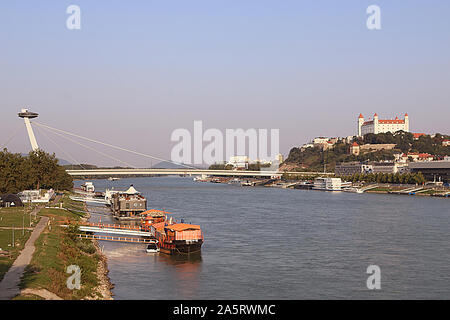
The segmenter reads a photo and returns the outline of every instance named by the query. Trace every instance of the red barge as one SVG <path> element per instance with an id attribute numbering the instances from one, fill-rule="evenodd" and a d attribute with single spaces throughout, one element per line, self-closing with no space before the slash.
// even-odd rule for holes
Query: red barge
<path id="1" fill-rule="evenodd" d="M 148 230 L 157 241 L 157 245 L 161 252 L 168 254 L 188 254 L 200 252 L 204 239 L 200 226 L 191 224 L 172 222 L 172 219 L 167 219 L 168 212 L 153 209 L 142 213 L 141 227 L 146 230 Z"/>

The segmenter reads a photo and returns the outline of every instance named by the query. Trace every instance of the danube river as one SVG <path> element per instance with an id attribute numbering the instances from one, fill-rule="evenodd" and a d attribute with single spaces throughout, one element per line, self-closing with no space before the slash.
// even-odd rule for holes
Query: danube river
<path id="1" fill-rule="evenodd" d="M 113 187 L 123 191 L 131 184 L 148 199 L 148 208 L 164 209 L 173 213 L 174 218 L 201 225 L 205 238 L 200 257 L 189 258 L 145 253 L 145 245 L 100 242 L 108 259 L 109 275 L 114 286 L 114 299 L 432 299 L 450 299 L 450 201 L 444 198 L 368 194 L 338 193 L 258 187 L 241 187 L 224 184 L 193 182 L 191 178 L 166 177 L 122 179 L 118 181 L 94 180 L 97 192 Z M 365 272 L 370 264 L 381 268 L 381 290 L 369 290 L 365 284 L 370 275 Z M 92 220 L 112 221 L 111 217 L 93 214 Z"/>

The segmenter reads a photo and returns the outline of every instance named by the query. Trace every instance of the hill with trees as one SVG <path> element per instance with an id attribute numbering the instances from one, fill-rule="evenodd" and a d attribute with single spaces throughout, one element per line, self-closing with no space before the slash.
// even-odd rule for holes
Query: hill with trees
<path id="1" fill-rule="evenodd" d="M 0 152 L 0 194 L 7 193 L 17 193 L 24 190 L 31 189 L 48 189 L 52 188 L 56 190 L 69 190 L 73 188 L 73 181 L 71 176 L 67 174 L 64 168 L 58 164 L 58 160 L 54 154 L 51 155 L 41 150 L 30 152 L 27 156 L 11 153 L 5 149 Z"/>
<path id="2" fill-rule="evenodd" d="M 395 133 L 366 134 L 364 137 L 354 137 L 352 141 L 360 145 L 369 144 L 395 144 L 395 148 L 390 150 L 383 150 L 362 152 L 358 155 L 350 154 L 349 151 L 351 145 L 342 140 L 337 141 L 332 148 L 325 150 L 319 147 L 308 147 L 310 148 L 295 147 L 291 149 L 289 155 L 280 167 L 281 171 L 314 171 L 319 172 L 323 171 L 325 166 L 327 172 L 333 172 L 335 167 L 336 163 L 355 161 L 375 161 L 394 160 L 394 154 L 411 152 L 418 153 L 428 153 L 437 157 L 441 157 L 450 155 L 450 146 L 443 146 L 442 141 L 450 138 L 448 135 L 437 134 L 433 136 L 427 135 L 421 136 L 415 140 L 413 133 L 400 131 Z"/>

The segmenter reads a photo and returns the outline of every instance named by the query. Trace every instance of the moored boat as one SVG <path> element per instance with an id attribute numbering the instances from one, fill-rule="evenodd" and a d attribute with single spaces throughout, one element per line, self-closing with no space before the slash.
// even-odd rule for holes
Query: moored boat
<path id="1" fill-rule="evenodd" d="M 165 221 L 156 223 L 151 226 L 151 231 L 152 233 L 158 241 L 158 246 L 161 252 L 169 254 L 190 254 L 200 252 L 204 239 L 200 226 L 186 223 L 177 223 L 171 224 Z"/>

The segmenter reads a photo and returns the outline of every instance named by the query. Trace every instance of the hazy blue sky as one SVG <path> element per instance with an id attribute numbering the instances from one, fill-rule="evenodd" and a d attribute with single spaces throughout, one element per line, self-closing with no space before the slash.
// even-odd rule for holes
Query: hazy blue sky
<path id="1" fill-rule="evenodd" d="M 377 112 L 381 118 L 390 118 L 408 112 L 412 132 L 449 133 L 450 108 L 450 1 L 351 0 L 271 1 L 260 0 L 98 1 L 0 1 L 0 144 L 4 143 L 18 126 L 22 125 L 20 134 L 7 145 L 13 152 L 27 152 L 30 148 L 23 123 L 15 114 L 25 105 L 40 113 L 39 122 L 167 159 L 174 144 L 170 142 L 170 133 L 177 128 L 193 129 L 193 120 L 203 120 L 204 128 L 280 128 L 281 151 L 286 155 L 292 146 L 298 146 L 317 136 L 345 136 L 356 134 L 356 119 L 361 111 L 367 117 Z M 75 158 L 84 162 L 112 165 L 112 161 L 49 134 L 57 144 L 61 145 Z M 381 6 L 382 30 L 372 32 L 366 28 L 366 9 L 371 3 Z M 81 6 L 81 30 L 67 30 L 66 25 L 66 9 L 71 3 Z M 64 159 L 71 160 L 38 131 L 37 136 L 40 146 Z M 134 165 L 147 166 L 150 160 L 108 151 L 113 156 L 124 158 Z"/>

